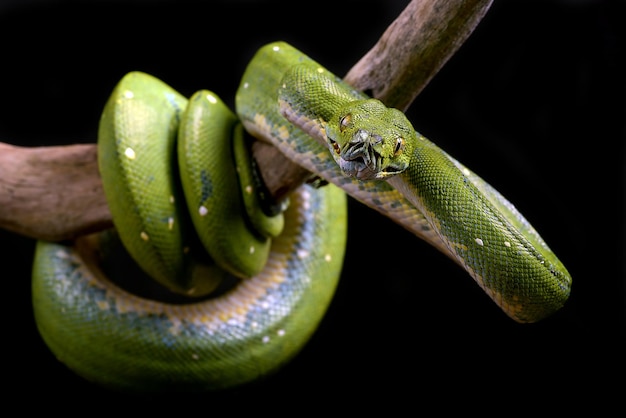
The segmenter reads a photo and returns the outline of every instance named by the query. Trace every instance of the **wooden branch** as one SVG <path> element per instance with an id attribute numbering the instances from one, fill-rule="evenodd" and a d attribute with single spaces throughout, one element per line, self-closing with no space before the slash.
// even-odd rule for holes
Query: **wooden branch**
<path id="1" fill-rule="evenodd" d="M 29 237 L 54 241 L 69 239 L 112 226 L 111 216 L 104 195 L 98 170 L 95 144 L 26 148 L 0 143 L 0 227 Z M 491 5 L 492 0 L 413 0 L 390 26 L 378 42 L 346 75 L 346 81 L 359 89 L 367 91 L 390 106 L 405 110 L 413 100 L 471 33 Z M 259 142 L 254 144 L 253 151 L 261 172 L 270 192 L 278 198 L 288 194 L 308 177 L 309 173 L 285 158 L 275 148 Z"/>
<path id="2" fill-rule="evenodd" d="M 0 227 L 26 236 L 53 241 L 71 238 L 112 226 L 111 216 L 105 198 L 98 170 L 96 148 L 93 144 L 27 148 L 0 143 Z"/>
<path id="3" fill-rule="evenodd" d="M 449 0 L 419 1 L 413 0 L 394 22 L 388 28 L 376 44 L 348 73 L 344 79 L 348 84 L 377 98 L 389 106 L 405 111 L 422 90 L 469 36 L 490 8 L 493 0 Z"/>

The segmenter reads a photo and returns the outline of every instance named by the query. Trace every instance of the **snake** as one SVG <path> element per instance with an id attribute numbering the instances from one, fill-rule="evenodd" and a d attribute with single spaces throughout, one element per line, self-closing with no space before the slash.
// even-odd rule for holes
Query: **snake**
<path id="1" fill-rule="evenodd" d="M 292 45 L 279 41 L 261 46 L 248 63 L 235 96 L 235 114 L 210 90 L 200 90 L 187 99 L 163 81 L 136 70 L 120 79 L 103 110 L 98 131 L 98 161 L 115 228 L 67 242 L 37 242 L 33 270 L 33 305 L 38 330 L 53 354 L 81 377 L 110 389 L 126 391 L 195 391 L 218 390 L 248 384 L 271 376 L 297 355 L 316 330 L 333 297 L 341 273 L 347 238 L 347 197 L 351 197 L 394 221 L 459 264 L 509 317 L 520 323 L 536 322 L 560 310 L 570 295 L 571 276 L 538 233 L 510 202 L 476 174 L 416 131 L 404 114 L 356 90 Z M 252 139 L 271 143 L 286 157 L 310 171 L 314 180 L 297 188 L 284 203 L 271 201 L 249 152 Z M 133 290 L 148 279 L 156 282 L 155 296 Z M 408 273 L 419 270 L 406 259 Z"/>

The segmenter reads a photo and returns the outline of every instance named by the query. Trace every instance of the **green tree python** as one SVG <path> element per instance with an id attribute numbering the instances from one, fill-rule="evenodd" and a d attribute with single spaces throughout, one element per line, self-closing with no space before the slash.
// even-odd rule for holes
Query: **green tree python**
<path id="1" fill-rule="evenodd" d="M 312 335 L 330 303 L 341 271 L 346 241 L 346 194 L 388 217 L 437 248 L 465 269 L 506 314 L 518 322 L 536 322 L 560 309 L 569 296 L 571 279 L 566 269 L 516 208 L 474 173 L 415 131 L 403 114 L 351 88 L 319 64 L 285 42 L 275 42 L 260 48 L 247 67 L 236 95 L 236 116 L 214 93 L 202 89 L 187 100 L 168 85 L 144 73 L 131 72 L 118 83 L 104 109 L 98 133 L 98 157 L 105 192 L 116 228 L 67 243 L 37 242 L 33 272 L 33 299 L 36 322 L 43 339 L 58 359 L 84 378 L 112 389 L 134 391 L 190 391 L 229 388 L 269 376 L 296 355 Z M 320 187 L 303 185 L 289 197 L 287 208 L 269 205 L 251 163 L 243 128 L 259 140 L 267 141 L 328 184 Z M 184 301 L 166 301 L 127 290 L 145 279 L 145 273 Z M 121 259 L 132 257 L 137 266 L 120 267 Z"/>

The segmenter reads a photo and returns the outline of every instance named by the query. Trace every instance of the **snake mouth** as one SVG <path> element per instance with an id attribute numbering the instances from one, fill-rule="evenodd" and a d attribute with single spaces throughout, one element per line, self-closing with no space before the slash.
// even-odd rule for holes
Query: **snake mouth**
<path id="1" fill-rule="evenodd" d="M 342 171 L 347 175 L 361 180 L 365 180 L 377 178 L 377 174 L 379 170 L 376 162 L 380 160 L 379 155 L 367 149 L 365 145 L 361 143 L 350 147 L 346 147 L 340 155 L 340 159 L 339 164 Z"/>
<path id="2" fill-rule="evenodd" d="M 382 179 L 400 173 L 402 170 L 391 164 L 385 166 L 384 159 L 380 153 L 375 150 L 372 142 L 359 140 L 346 143 L 343 148 L 333 138 L 328 138 L 329 146 L 333 152 L 333 156 L 344 174 L 348 176 L 363 180 Z M 381 138 L 377 136 L 373 136 L 373 142 L 377 144 L 381 142 Z"/>

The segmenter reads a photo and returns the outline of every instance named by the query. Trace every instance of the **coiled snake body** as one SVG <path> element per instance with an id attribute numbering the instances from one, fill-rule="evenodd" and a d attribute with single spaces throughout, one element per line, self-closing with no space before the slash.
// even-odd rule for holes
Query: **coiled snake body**
<path id="1" fill-rule="evenodd" d="M 571 280 L 566 270 L 527 221 L 500 194 L 464 166 L 416 132 L 404 116 L 350 88 L 317 63 L 286 43 L 278 42 L 263 46 L 249 63 L 236 96 L 237 118 L 209 91 L 199 91 L 188 101 L 167 85 L 143 73 L 130 73 L 119 83 L 106 106 L 99 127 L 99 156 L 103 182 L 120 241 L 112 230 L 69 244 L 38 242 L 33 274 L 33 295 L 35 314 L 41 335 L 58 358 L 82 376 L 111 388 L 133 390 L 201 390 L 230 387 L 270 374 L 295 355 L 311 336 L 330 302 L 340 273 L 346 240 L 346 193 L 399 223 L 461 265 L 508 315 L 519 322 L 535 322 L 558 310 L 568 298 Z M 239 122 L 254 136 L 277 146 L 286 156 L 332 184 L 317 188 L 305 185 L 290 197 L 290 204 L 281 216 L 261 209 Z M 145 272 L 173 292 L 200 298 L 191 303 L 157 302 L 128 292 L 107 278 L 124 247 Z M 241 183 L 242 197 L 231 193 Z M 172 173 L 173 167 L 179 167 L 181 181 Z M 233 136 L 233 152 L 224 139 Z M 237 165 L 226 164 L 235 153 Z"/>

